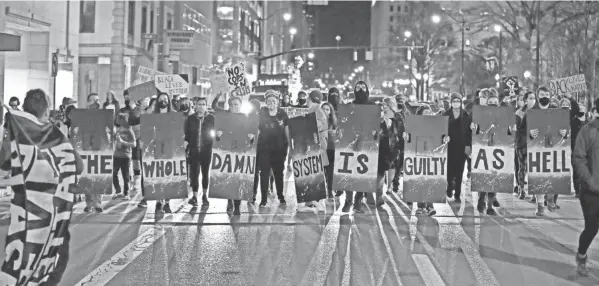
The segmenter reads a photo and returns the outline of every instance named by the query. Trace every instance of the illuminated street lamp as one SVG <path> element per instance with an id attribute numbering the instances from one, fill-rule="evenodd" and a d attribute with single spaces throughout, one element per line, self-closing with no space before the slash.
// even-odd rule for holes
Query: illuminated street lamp
<path id="1" fill-rule="evenodd" d="M 433 15 L 432 18 L 433 23 L 439 23 L 441 21 L 441 17 L 438 15 Z"/>
<path id="2" fill-rule="evenodd" d="M 365 69 L 363 68 L 365 67 L 361 66 L 359 68 L 358 66 L 358 71 L 361 72 Z"/>
<path id="3" fill-rule="evenodd" d="M 500 25 L 496 25 L 495 24 L 494 29 L 496 32 L 501 32 L 502 29 Z"/>
<path id="4" fill-rule="evenodd" d="M 286 65 L 286 61 L 284 60 L 282 60 L 281 63 L 281 65 Z"/>
<path id="5" fill-rule="evenodd" d="M 412 34 L 411 33 L 410 31 L 406 31 L 405 30 L 404 35 L 406 38 L 410 38 Z"/>
<path id="6" fill-rule="evenodd" d="M 308 58 L 310 59 L 313 59 L 315 56 L 313 52 L 311 52 L 308 54 Z"/>
<path id="7" fill-rule="evenodd" d="M 284 21 L 288 22 L 289 21 L 291 20 L 292 16 L 290 13 L 284 13 L 283 16 Z"/>
<path id="8" fill-rule="evenodd" d="M 527 70 L 527 71 L 524 72 L 524 77 L 526 78 L 530 78 L 531 76 L 531 72 Z"/>
<path id="9" fill-rule="evenodd" d="M 355 77 L 355 73 L 353 73 L 352 72 L 351 77 Z"/>
<path id="10" fill-rule="evenodd" d="M 358 68 L 355 68 L 354 71 L 354 73 L 358 73 L 359 72 Z"/>
<path id="11" fill-rule="evenodd" d="M 289 30 L 289 33 L 293 36 L 297 34 L 297 29 L 295 27 L 291 27 Z"/>

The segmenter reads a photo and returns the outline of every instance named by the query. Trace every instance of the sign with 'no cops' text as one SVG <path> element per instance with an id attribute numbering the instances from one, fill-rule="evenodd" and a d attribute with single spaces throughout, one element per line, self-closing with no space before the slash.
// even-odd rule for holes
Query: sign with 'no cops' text
<path id="1" fill-rule="evenodd" d="M 170 96 L 185 94 L 189 93 L 189 78 L 187 74 L 175 74 L 171 75 L 155 75 L 155 85 L 157 89 L 168 94 Z"/>

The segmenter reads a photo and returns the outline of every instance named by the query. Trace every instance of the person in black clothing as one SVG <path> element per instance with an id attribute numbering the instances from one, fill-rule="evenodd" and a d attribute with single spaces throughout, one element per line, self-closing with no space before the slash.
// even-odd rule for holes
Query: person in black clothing
<path id="1" fill-rule="evenodd" d="M 583 125 L 587 123 L 586 117 L 586 113 L 587 107 L 583 103 L 579 103 L 578 106 L 579 110 L 571 119 L 570 123 L 571 127 L 571 135 L 572 163 L 574 160 L 574 151 L 576 142 L 576 138 L 579 132 Z M 581 182 L 579 177 L 574 171 L 573 174 L 573 178 L 575 194 L 575 197 L 579 198 L 580 194 Z M 573 169 L 575 171 L 574 166 Z"/>
<path id="2" fill-rule="evenodd" d="M 339 90 L 335 87 L 333 87 L 329 89 L 328 94 L 327 102 L 331 104 L 335 112 L 336 111 L 338 110 L 338 106 L 340 103 L 340 94 Z"/>
<path id="3" fill-rule="evenodd" d="M 210 163 L 212 155 L 213 137 L 215 123 L 215 119 L 213 115 L 207 112 L 208 103 L 206 97 L 196 98 L 196 108 L 195 113 L 187 117 L 185 121 L 184 130 L 186 146 L 190 168 L 189 173 L 193 195 L 189 202 L 194 207 L 198 206 L 197 196 L 199 188 L 199 176 L 201 171 L 202 177 L 202 186 L 203 190 L 202 205 L 206 206 L 209 204 L 207 196 L 209 181 L 209 173 Z"/>
<path id="4" fill-rule="evenodd" d="M 458 93 L 453 93 L 450 97 L 451 108 L 442 115 L 449 117 L 448 124 L 448 137 L 451 139 L 448 144 L 447 175 L 447 197 L 452 198 L 455 194 L 455 202 L 461 203 L 461 191 L 463 174 L 466 160 L 471 153 L 471 131 L 470 127 L 471 119 L 468 113 L 462 109 L 462 95 Z"/>
<path id="5" fill-rule="evenodd" d="M 307 95 L 304 91 L 300 91 L 298 94 L 298 104 L 295 106 L 293 107 L 302 108 L 308 108 L 307 103 Z"/>
<path id="6" fill-rule="evenodd" d="M 290 95 L 288 93 L 284 93 L 282 96 L 281 101 L 281 107 L 291 107 Z"/>
<path id="7" fill-rule="evenodd" d="M 18 97 L 14 97 L 14 96 L 10 98 L 9 102 L 9 106 L 14 110 L 19 110 L 20 101 L 19 101 Z"/>
<path id="8" fill-rule="evenodd" d="M 260 111 L 258 144 L 257 157 L 257 166 L 260 173 L 261 202 L 259 207 L 266 207 L 267 201 L 267 192 L 269 188 L 269 179 L 271 171 L 273 172 L 278 197 L 281 204 L 286 204 L 283 192 L 284 174 L 289 138 L 288 117 L 287 113 L 279 107 L 279 98 L 277 93 L 272 90 L 268 90 L 265 94 L 265 99 L 267 107 L 262 108 Z"/>
<path id="9" fill-rule="evenodd" d="M 107 91 L 106 99 L 102 106 L 102 109 L 112 109 L 116 111 L 119 111 L 120 109 L 120 105 L 118 101 L 117 101 L 113 92 L 109 91 L 108 93 Z M 116 119 L 116 115 L 118 115 L 119 114 L 115 114 L 115 121 Z"/>

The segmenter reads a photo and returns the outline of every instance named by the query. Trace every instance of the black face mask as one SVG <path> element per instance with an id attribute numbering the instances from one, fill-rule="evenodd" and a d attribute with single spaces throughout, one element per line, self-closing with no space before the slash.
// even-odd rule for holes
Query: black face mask
<path id="1" fill-rule="evenodd" d="M 550 102 L 550 99 L 545 97 L 541 98 L 539 98 L 539 104 L 543 106 L 547 106 Z"/>
<path id="2" fill-rule="evenodd" d="M 130 100 L 128 99 L 125 100 L 125 105 L 128 106 L 130 106 Z"/>
<path id="3" fill-rule="evenodd" d="M 360 101 L 365 100 L 363 101 L 367 100 L 367 95 L 366 91 L 362 90 L 359 90 L 355 92 L 355 98 Z"/>
<path id="4" fill-rule="evenodd" d="M 398 103 L 398 107 L 399 109 L 403 109 L 404 108 L 404 104 L 402 103 Z"/>
<path id="5" fill-rule="evenodd" d="M 298 99 L 299 106 L 300 105 L 304 105 L 305 104 L 307 100 L 305 99 Z"/>
<path id="6" fill-rule="evenodd" d="M 159 107 L 162 108 L 167 108 L 168 106 L 168 102 L 166 101 L 160 101 L 159 103 Z"/>
<path id="7" fill-rule="evenodd" d="M 578 112 L 577 115 L 577 117 L 582 117 L 586 114 L 583 112 Z"/>

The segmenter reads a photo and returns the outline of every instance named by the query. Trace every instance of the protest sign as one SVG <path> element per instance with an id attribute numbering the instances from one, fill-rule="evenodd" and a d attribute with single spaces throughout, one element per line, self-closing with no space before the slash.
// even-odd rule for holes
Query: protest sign
<path id="1" fill-rule="evenodd" d="M 501 88 L 502 92 L 501 97 L 502 98 L 510 96 L 512 97 L 519 93 L 520 89 L 518 78 L 517 76 L 509 76 L 507 77 L 502 77 L 501 80 Z"/>
<path id="2" fill-rule="evenodd" d="M 142 83 L 150 81 L 154 81 L 155 74 L 156 75 L 163 75 L 164 73 L 156 71 L 156 70 L 148 68 L 143 66 L 139 66 L 138 70 L 135 76 L 135 80 L 133 84 L 134 85 L 138 85 Z"/>
<path id="3" fill-rule="evenodd" d="M 210 77 L 211 88 L 214 95 L 222 93 L 227 93 L 231 90 L 229 90 L 228 78 L 226 74 L 212 74 Z"/>
<path id="4" fill-rule="evenodd" d="M 375 192 L 376 188 L 379 147 L 374 135 L 380 130 L 380 107 L 375 105 L 355 105 L 340 105 L 338 111 L 338 131 L 336 141 L 335 161 L 334 164 L 333 188 L 339 190 L 365 192 Z"/>
<path id="5" fill-rule="evenodd" d="M 155 95 L 157 95 L 158 91 L 153 80 L 151 81 L 146 82 L 136 85 L 132 86 L 127 89 L 130 97 L 132 101 L 137 101 Z"/>
<path id="6" fill-rule="evenodd" d="M 443 139 L 448 133 L 448 116 L 441 116 L 411 115 L 406 117 L 405 122 L 405 130 L 409 137 L 405 144 L 404 167 L 403 200 L 409 202 L 431 202 L 438 203 L 445 202 L 447 179 L 447 145 L 443 143 Z"/>
<path id="7" fill-rule="evenodd" d="M 184 114 L 176 112 L 160 114 L 142 114 L 140 127 L 142 156 L 142 171 L 144 190 L 144 197 L 149 200 L 172 199 L 182 199 L 187 198 L 187 167 L 184 143 Z"/>
<path id="8" fill-rule="evenodd" d="M 287 113 L 289 118 L 294 118 L 296 117 L 305 115 L 309 113 L 311 111 L 307 108 L 293 107 L 282 107 L 283 110 Z"/>
<path id="9" fill-rule="evenodd" d="M 573 93 L 581 91 L 586 91 L 587 89 L 586 80 L 584 74 L 580 74 L 578 75 L 572 76 L 555 80 L 549 80 L 549 88 L 553 95 L 564 95 L 568 93 Z"/>
<path id="10" fill-rule="evenodd" d="M 59 281 L 48 280 L 52 277 L 61 277 L 60 269 L 66 269 L 68 260 L 69 227 L 75 198 L 71 189 L 76 183 L 76 161 L 72 145 L 58 127 L 50 123 L 41 122 L 29 113 L 13 110 L 7 117 L 9 134 L 6 140 L 10 140 L 9 149 L 4 151 L 13 155 L 11 162 L 11 177 L 7 180 L 13 193 L 10 203 L 10 218 L 7 222 L 3 261 L 0 271 L 0 285 L 34 285 L 55 284 Z"/>
<path id="11" fill-rule="evenodd" d="M 291 148 L 290 155 L 292 159 L 292 169 L 295 179 L 295 185 L 297 201 L 299 203 L 310 201 L 314 201 L 326 198 L 326 191 L 325 176 L 323 166 L 327 163 L 323 162 L 324 157 L 321 148 L 316 116 L 315 112 L 306 115 L 293 118 L 289 120 L 289 129 L 291 144 Z"/>
<path id="12" fill-rule="evenodd" d="M 189 93 L 189 82 L 187 74 L 176 74 L 172 75 L 156 75 L 154 83 L 157 89 L 168 94 L 171 98 L 176 95 L 187 94 Z"/>
<path id="13" fill-rule="evenodd" d="M 210 188 L 209 197 L 214 198 L 242 200 L 249 200 L 253 197 L 254 175 L 256 168 L 256 151 L 258 124 L 258 116 L 254 115 L 238 114 L 227 112 L 215 112 L 215 128 L 217 136 L 214 142 L 210 174 Z M 250 133 L 254 138 L 250 138 Z"/>
<path id="14" fill-rule="evenodd" d="M 499 107 L 475 105 L 472 112 L 473 120 L 471 121 L 477 125 L 477 129 L 473 131 L 471 160 L 472 158 L 471 189 L 474 192 L 486 192 L 509 193 L 513 192 L 514 174 L 514 159 L 515 119 L 515 107 Z"/>
<path id="15" fill-rule="evenodd" d="M 112 171 L 114 110 L 86 109 L 74 109 L 71 114 L 72 128 L 75 132 L 71 139 L 74 147 L 78 151 L 82 158 L 84 163 L 84 170 L 80 177 L 76 189 L 80 192 L 84 192 L 94 194 L 112 194 Z"/>
<path id="16" fill-rule="evenodd" d="M 539 130 L 538 136 L 534 139 L 527 135 L 527 147 L 528 189 L 530 194 L 571 194 L 571 140 L 568 133 L 566 138 L 560 134 L 560 130 L 565 130 L 569 133 L 570 127 L 569 110 L 565 109 L 532 109 L 527 111 L 527 134 L 530 134 L 530 130 Z"/>
<path id="17" fill-rule="evenodd" d="M 245 73 L 245 67 L 244 63 L 240 63 L 228 68 L 227 67 L 225 73 L 227 77 L 227 81 L 229 85 L 229 89 L 231 97 L 241 97 L 245 101 L 247 101 L 251 92 L 251 87 L 247 80 Z"/>

